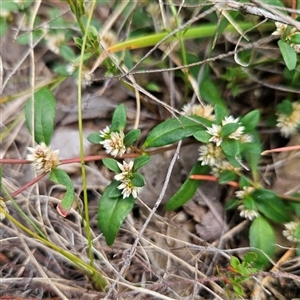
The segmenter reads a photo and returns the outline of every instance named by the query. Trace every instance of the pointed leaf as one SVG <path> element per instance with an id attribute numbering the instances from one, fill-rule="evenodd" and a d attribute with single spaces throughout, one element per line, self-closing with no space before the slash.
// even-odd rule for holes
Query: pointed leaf
<path id="1" fill-rule="evenodd" d="M 131 182 L 134 186 L 138 187 L 142 187 L 145 186 L 145 181 L 144 177 L 140 174 L 138 173 L 134 173 L 132 179 L 131 177 Z"/>
<path id="2" fill-rule="evenodd" d="M 270 190 L 262 189 L 257 189 L 257 190 L 253 192 L 251 196 L 254 200 L 256 205 L 260 212 L 262 212 L 266 217 L 275 222 L 283 223 L 288 222 L 292 219 L 291 218 L 288 212 L 287 207 L 284 203 L 276 194 L 276 193 Z"/>
<path id="3" fill-rule="evenodd" d="M 278 43 L 279 48 L 282 55 L 285 63 L 288 69 L 291 70 L 295 69 L 297 62 L 297 55 L 294 49 L 286 42 L 282 40 L 279 40 Z"/>
<path id="4" fill-rule="evenodd" d="M 224 139 L 221 144 L 221 148 L 226 155 L 233 157 L 237 156 L 240 152 L 239 142 L 237 140 L 231 139 Z"/>
<path id="5" fill-rule="evenodd" d="M 222 171 L 218 179 L 219 183 L 221 184 L 225 184 L 231 181 L 234 181 L 235 180 L 237 176 L 235 172 L 229 170 L 226 170 Z"/>
<path id="6" fill-rule="evenodd" d="M 174 210 L 182 206 L 183 205 L 193 197 L 197 189 L 201 182 L 199 180 L 195 180 L 191 179 L 188 178 L 182 185 L 180 189 L 170 198 L 166 204 L 166 210 Z M 201 162 L 197 162 L 192 169 L 189 175 L 198 174 L 207 174 L 209 170 L 210 169 L 206 166 L 201 166 Z"/>
<path id="7" fill-rule="evenodd" d="M 271 258 L 274 254 L 275 248 L 275 234 L 272 226 L 268 223 L 266 219 L 260 216 L 255 219 L 252 223 L 250 227 L 249 234 L 250 246 L 260 249 Z M 254 263 L 254 267 L 260 268 L 261 269 L 265 267 L 269 263 L 269 259 L 260 251 L 254 251 L 257 255 L 257 259 Z"/>
<path id="8" fill-rule="evenodd" d="M 126 126 L 126 108 L 124 104 L 120 104 L 116 109 L 114 112 L 112 119 L 111 127 L 111 131 L 116 131 L 120 132 L 125 130 L 124 129 Z"/>
<path id="9" fill-rule="evenodd" d="M 225 138 L 227 137 L 238 129 L 241 126 L 237 123 L 229 123 L 222 126 L 221 131 L 221 136 Z"/>
<path id="10" fill-rule="evenodd" d="M 211 138 L 211 135 L 204 130 L 200 130 L 202 131 L 198 131 L 192 135 L 195 137 L 196 141 L 197 140 L 203 143 L 208 143 L 210 138 Z"/>
<path id="11" fill-rule="evenodd" d="M 245 127 L 245 133 L 247 133 L 252 130 L 255 129 L 259 121 L 260 115 L 260 114 L 259 110 L 253 110 L 247 114 L 240 120 L 241 124 Z"/>
<path id="12" fill-rule="evenodd" d="M 105 166 L 110 170 L 116 173 L 120 173 L 121 171 L 117 163 L 117 160 L 110 158 L 103 158 L 102 161 Z"/>
<path id="13" fill-rule="evenodd" d="M 211 122 L 202 118 L 198 117 L 191 117 L 189 118 L 182 116 L 181 117 L 167 120 L 161 123 L 152 129 L 147 137 L 145 142 L 143 146 L 144 148 L 153 147 L 158 147 L 174 143 L 194 134 L 196 132 L 204 128 L 202 124 L 211 124 Z"/>
<path id="14" fill-rule="evenodd" d="M 34 140 L 40 145 L 43 141 L 46 145 L 50 144 L 54 128 L 54 124 L 56 108 L 56 102 L 54 97 L 51 91 L 47 88 L 43 87 L 34 94 L 34 101 L 32 106 L 32 97 L 26 103 L 25 110 L 25 114 L 26 124 L 31 134 L 32 132 L 32 126 L 34 120 Z"/>
<path id="15" fill-rule="evenodd" d="M 134 129 L 130 131 L 125 135 L 124 140 L 124 145 L 127 147 L 133 146 L 132 145 L 139 137 L 141 133 L 141 130 L 139 129 Z"/>
<path id="16" fill-rule="evenodd" d="M 116 189 L 120 182 L 116 181 L 112 181 L 112 183 L 108 186 L 106 188 L 100 200 L 98 210 L 98 224 L 99 228 L 102 232 L 106 240 L 107 245 L 111 246 L 114 242 L 121 225 L 129 212 L 131 211 L 134 205 L 135 199 L 131 196 L 124 199 L 122 197 L 118 198 L 114 198 L 108 197 L 112 190 Z"/>
<path id="17" fill-rule="evenodd" d="M 148 164 L 151 158 L 151 157 L 147 155 L 143 155 L 138 157 L 134 160 L 133 172 L 135 172 L 142 167 L 147 164 Z"/>
<path id="18" fill-rule="evenodd" d="M 218 124 L 221 124 L 222 120 L 228 115 L 228 110 L 223 106 L 217 105 L 216 104 L 215 109 L 216 120 Z"/>
<path id="19" fill-rule="evenodd" d="M 59 214 L 65 217 L 67 216 L 69 211 L 71 208 L 75 198 L 74 189 L 73 183 L 72 182 L 70 178 L 66 172 L 60 169 L 56 169 L 51 172 L 50 176 L 50 180 L 51 180 L 62 185 L 66 187 L 66 191 L 65 195 L 62 200 L 61 203 L 59 203 L 57 207 L 57 212 L 58 210 Z"/>

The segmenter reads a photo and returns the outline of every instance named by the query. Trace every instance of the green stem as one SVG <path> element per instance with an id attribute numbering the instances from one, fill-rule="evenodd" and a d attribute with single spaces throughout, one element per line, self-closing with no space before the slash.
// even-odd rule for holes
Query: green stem
<path id="1" fill-rule="evenodd" d="M 118 52 L 123 50 L 132 49 L 142 48 L 144 47 L 153 46 L 159 42 L 169 34 L 169 32 L 161 32 L 163 33 L 153 34 L 128 40 L 115 45 L 108 48 L 108 52 L 111 53 Z M 214 35 L 218 27 L 214 24 L 210 24 L 208 25 L 204 25 L 193 27 L 188 28 L 183 36 L 184 40 L 191 39 L 210 37 Z M 252 28 L 255 25 L 251 22 L 239 22 L 239 28 L 244 31 Z M 274 23 L 269 22 L 264 24 L 260 26 L 260 29 L 266 31 L 274 30 L 275 28 Z M 234 27 L 230 24 L 226 27 L 225 32 L 232 32 L 236 31 Z M 165 42 L 175 41 L 173 40 L 178 38 L 176 37 L 171 37 Z"/>
<path id="2" fill-rule="evenodd" d="M 91 278 L 95 281 L 95 283 L 99 289 L 104 290 L 104 289 L 106 285 L 106 281 L 101 273 L 93 267 L 86 263 L 76 256 L 50 242 L 44 238 L 36 234 L 19 222 L 9 214 L 7 213 L 0 207 L 0 212 L 5 214 L 5 217 L 19 228 L 21 229 L 29 235 L 34 238 L 38 240 L 52 249 L 59 253 L 60 253 L 68 259 L 75 265 L 80 269 L 83 271 Z"/>
<path id="3" fill-rule="evenodd" d="M 83 134 L 82 109 L 81 111 L 82 103 L 82 92 L 81 88 L 82 88 L 81 84 L 82 78 L 82 70 L 84 62 L 85 47 L 86 47 L 88 35 L 87 34 L 96 2 L 97 1 L 93 0 L 91 9 L 89 14 L 85 32 L 82 45 L 81 52 L 79 69 L 78 78 L 78 125 L 79 132 L 80 150 L 80 158 L 82 177 L 83 191 L 83 195 L 85 218 L 85 223 L 84 225 L 87 237 L 88 245 L 88 252 L 90 260 L 90 265 L 93 266 L 94 262 L 94 257 L 92 249 L 92 241 L 90 229 L 89 212 L 89 208 L 87 190 L 86 174 L 84 153 Z"/>

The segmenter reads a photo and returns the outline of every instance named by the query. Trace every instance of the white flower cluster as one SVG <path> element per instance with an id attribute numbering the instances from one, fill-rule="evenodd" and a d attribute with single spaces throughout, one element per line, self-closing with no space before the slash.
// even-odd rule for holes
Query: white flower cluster
<path id="1" fill-rule="evenodd" d="M 277 116 L 277 124 L 276 126 L 280 129 L 280 133 L 286 138 L 296 133 L 298 131 L 296 130 L 300 128 L 300 103 L 298 102 L 293 102 L 292 105 L 293 110 L 291 114 L 289 115 L 284 114 L 280 112 Z"/>
<path id="2" fill-rule="evenodd" d="M 292 221 L 293 222 L 291 222 L 284 224 L 285 228 L 282 233 L 289 241 L 297 243 L 300 242 L 300 238 L 295 236 L 296 229 L 300 227 L 300 223 Z"/>
<path id="3" fill-rule="evenodd" d="M 56 168 L 59 163 L 58 156 L 59 150 L 54 151 L 44 143 L 40 143 L 42 144 L 34 148 L 28 147 L 26 148 L 32 153 L 27 155 L 27 160 L 31 161 L 32 165 L 35 170 L 45 172 L 49 172 Z"/>
<path id="4" fill-rule="evenodd" d="M 122 132 L 111 132 L 109 126 L 106 126 L 105 130 L 100 131 L 100 135 L 104 140 L 100 142 L 106 150 L 106 152 L 114 157 L 122 157 L 122 155 L 126 152 L 126 148 L 124 144 L 124 133 Z"/>
<path id="5" fill-rule="evenodd" d="M 183 114 L 187 116 L 197 116 L 213 121 L 215 120 L 215 116 L 213 113 L 214 109 L 212 105 L 208 105 L 210 104 L 204 106 L 199 104 L 195 104 L 187 103 L 183 108 Z"/>
<path id="6" fill-rule="evenodd" d="M 128 163 L 124 161 L 123 160 L 123 164 L 117 163 L 118 166 L 121 172 L 121 173 L 118 174 L 114 176 L 114 179 L 121 182 L 121 183 L 117 188 L 122 191 L 123 199 L 127 198 L 131 195 L 135 198 L 137 198 L 138 194 L 142 191 L 143 187 L 137 187 L 132 184 L 131 179 L 133 175 L 132 170 L 135 161 L 131 161 Z"/>
<path id="7" fill-rule="evenodd" d="M 288 26 L 289 25 L 278 22 L 275 22 L 275 24 L 277 28 L 272 34 L 273 35 L 277 35 L 281 37 L 284 35 Z M 286 38 L 287 42 L 288 41 L 290 40 L 292 36 L 300 34 L 300 33 L 296 28 L 292 28 L 288 34 Z M 289 43 L 292 48 L 296 51 L 294 52 L 300 53 L 300 44 L 297 44 Z"/>
<path id="8" fill-rule="evenodd" d="M 226 138 L 231 139 L 238 140 L 243 143 L 252 142 L 252 136 L 248 134 L 244 134 L 245 127 L 239 124 L 239 118 L 235 118 L 231 116 L 227 116 L 222 120 L 221 125 L 214 124 L 213 123 L 211 127 L 207 127 L 206 132 L 211 136 L 208 143 L 199 147 L 199 156 L 198 160 L 201 161 L 201 165 L 208 165 L 212 167 L 212 173 L 217 177 L 223 170 L 235 170 L 237 169 L 225 160 L 225 156 L 220 146 L 223 140 L 222 133 L 222 127 L 228 124 L 232 123 L 236 123 L 240 125 L 239 127 Z"/>
<path id="9" fill-rule="evenodd" d="M 240 204 L 242 205 L 238 206 L 238 210 L 240 210 L 240 216 L 244 218 L 248 219 L 251 221 L 256 218 L 259 214 L 257 210 L 247 208 L 244 204 Z M 235 193 L 237 198 L 243 200 L 248 196 L 254 191 L 254 188 L 252 187 L 244 187 L 243 190 L 237 191 Z"/>
<path id="10" fill-rule="evenodd" d="M 65 35 L 61 32 L 59 32 L 55 34 L 51 34 L 49 33 L 45 35 L 46 44 L 49 49 L 56 54 L 58 54 L 60 50 L 60 46 L 65 40 Z"/>

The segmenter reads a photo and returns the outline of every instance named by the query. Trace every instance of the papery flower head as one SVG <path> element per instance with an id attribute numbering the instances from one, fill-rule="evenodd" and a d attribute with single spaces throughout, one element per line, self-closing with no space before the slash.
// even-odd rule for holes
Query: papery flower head
<path id="1" fill-rule="evenodd" d="M 184 115 L 188 116 L 192 115 L 193 116 L 197 116 L 213 121 L 215 120 L 215 116 L 213 113 L 214 109 L 212 105 L 208 104 L 203 106 L 204 105 L 197 104 L 193 104 L 189 103 L 185 105 L 182 110 L 183 110 Z"/>
<path id="2" fill-rule="evenodd" d="M 61 32 L 59 32 L 55 34 L 46 34 L 45 38 L 47 46 L 50 50 L 56 54 L 58 54 L 60 50 L 60 46 L 65 40 L 65 35 Z"/>
<path id="3" fill-rule="evenodd" d="M 240 216 L 244 218 L 249 219 L 251 221 L 256 218 L 256 217 L 260 215 L 259 214 L 255 209 L 247 209 L 243 204 L 239 206 L 238 207 L 239 211 L 240 209 Z"/>
<path id="4" fill-rule="evenodd" d="M 205 165 L 214 166 L 216 165 L 225 158 L 222 149 L 218 146 L 217 146 L 212 143 L 207 143 L 209 144 L 201 145 L 199 148 L 199 156 L 198 160 L 201 161 L 201 165 Z"/>
<path id="5" fill-rule="evenodd" d="M 236 191 L 235 194 L 237 198 L 242 199 L 247 198 L 245 197 L 251 195 L 251 193 L 253 193 L 255 189 L 254 187 L 249 186 L 247 187 L 243 187 L 243 190 Z"/>
<path id="6" fill-rule="evenodd" d="M 280 22 L 275 22 L 275 24 L 277 28 L 272 34 L 273 35 L 277 35 L 282 36 L 284 33 L 287 27 L 287 25 Z"/>
<path id="7" fill-rule="evenodd" d="M 49 147 L 44 143 L 42 143 L 35 148 L 29 147 L 26 148 L 32 153 L 27 155 L 27 160 L 31 161 L 33 168 L 38 171 L 46 172 L 50 172 L 54 169 L 56 168 L 59 163 L 58 156 L 59 150 L 57 150 L 53 151 L 49 145 Z"/>
<path id="8" fill-rule="evenodd" d="M 134 163 L 134 161 L 133 160 L 128 163 L 125 161 L 123 161 L 123 164 L 120 164 L 118 161 L 117 164 L 118 166 L 121 172 L 121 173 L 118 174 L 114 176 L 114 179 L 118 181 L 121 181 L 127 178 L 130 179 L 128 178 L 132 177 L 132 170 Z"/>
<path id="9" fill-rule="evenodd" d="M 293 102 L 292 105 L 293 110 L 291 114 L 289 115 L 281 113 L 278 113 L 277 118 L 277 125 L 276 125 L 280 130 L 280 132 L 284 137 L 288 137 L 296 133 L 298 128 L 300 127 L 300 103 L 298 102 Z"/>
<path id="10" fill-rule="evenodd" d="M 110 154 L 115 157 L 117 156 L 121 157 L 126 151 L 126 148 L 124 144 L 124 138 L 125 136 L 123 132 L 110 132 L 110 128 L 108 126 L 102 131 L 100 131 L 100 137 L 106 139 L 100 142 L 106 150 L 106 153 Z"/>
<path id="11" fill-rule="evenodd" d="M 9 211 L 6 206 L 5 202 L 1 197 L 0 200 L 0 221 L 4 220 L 5 219 L 5 215 L 4 212 L 9 213 Z"/>
<path id="12" fill-rule="evenodd" d="M 125 181 L 121 181 L 121 183 L 117 188 L 120 190 L 122 190 L 123 200 L 131 195 L 134 197 L 132 198 L 137 198 L 138 194 L 142 191 L 143 187 L 138 187 L 134 186 L 130 180 L 123 180 Z"/>
<path id="13" fill-rule="evenodd" d="M 212 127 L 208 127 L 206 131 L 207 133 L 211 135 L 211 139 L 210 137 L 209 142 L 213 142 L 214 143 L 218 146 L 220 146 L 222 142 L 223 138 L 222 140 L 221 131 L 222 127 L 220 125 L 212 124 Z"/>
<path id="14" fill-rule="evenodd" d="M 300 243 L 300 238 L 296 236 L 295 235 L 296 231 L 300 226 L 300 222 L 295 222 L 294 221 L 284 224 L 285 228 L 282 233 L 289 241 L 298 243 L 299 241 Z"/>
<path id="15" fill-rule="evenodd" d="M 242 168 L 238 167 L 240 168 L 235 167 L 227 161 L 225 160 L 223 160 L 215 164 L 211 171 L 211 174 L 216 177 L 219 177 L 222 172 L 227 170 L 235 172 L 239 171 Z"/>

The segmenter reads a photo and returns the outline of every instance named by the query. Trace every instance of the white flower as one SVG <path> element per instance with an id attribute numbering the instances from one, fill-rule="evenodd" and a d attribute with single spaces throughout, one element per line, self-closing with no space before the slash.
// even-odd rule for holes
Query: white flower
<path id="1" fill-rule="evenodd" d="M 0 221 L 4 220 L 5 216 L 4 212 L 9 213 L 9 212 L 3 199 L 0 198 Z"/>
<path id="2" fill-rule="evenodd" d="M 282 36 L 284 33 L 287 27 L 287 25 L 279 22 L 275 22 L 276 27 L 277 27 L 276 31 L 273 32 L 272 35 L 277 35 Z"/>
<path id="3" fill-rule="evenodd" d="M 292 221 L 293 222 L 291 222 L 284 224 L 284 225 L 286 229 L 287 230 L 283 230 L 283 234 L 289 241 L 294 242 L 300 242 L 300 238 L 296 237 L 295 235 L 297 228 L 299 228 L 300 227 L 300 223 Z"/>
<path id="4" fill-rule="evenodd" d="M 101 137 L 105 139 L 106 139 L 110 137 L 110 126 L 106 126 L 103 130 L 100 131 L 100 137 Z"/>
<path id="5" fill-rule="evenodd" d="M 134 161 L 133 160 L 128 163 L 127 164 L 124 160 L 123 163 L 124 164 L 121 164 L 117 162 L 117 164 L 119 168 L 122 172 L 114 176 L 114 179 L 118 181 L 122 181 L 126 178 L 130 178 L 132 174 L 132 170 L 134 163 Z"/>
<path id="6" fill-rule="evenodd" d="M 289 115 L 279 113 L 277 119 L 277 124 L 276 126 L 280 128 L 280 131 L 283 137 L 288 137 L 296 133 L 298 128 L 300 125 L 300 103 L 298 102 L 293 102 L 292 105 L 293 110 L 291 114 Z"/>
<path id="7" fill-rule="evenodd" d="M 222 127 L 220 125 L 212 124 L 212 127 L 207 128 L 206 132 L 209 133 L 212 137 L 208 140 L 211 142 L 217 143 L 215 144 L 218 146 L 220 146 L 221 142 L 222 144 L 221 129 Z"/>
<path id="8" fill-rule="evenodd" d="M 227 124 L 234 123 L 238 123 L 239 119 L 240 118 L 236 118 L 236 119 L 232 116 L 227 116 L 229 117 L 225 117 L 223 121 L 222 119 L 222 126 L 226 125 Z"/>
<path id="9" fill-rule="evenodd" d="M 135 198 L 137 198 L 138 194 L 142 191 L 143 188 L 141 187 L 137 187 L 132 184 L 130 180 L 124 180 L 117 188 L 120 190 L 122 190 L 123 200 L 131 195 Z"/>
<path id="10" fill-rule="evenodd" d="M 215 117 L 213 113 L 214 109 L 212 105 L 204 105 L 196 104 L 192 105 L 190 102 L 183 107 L 183 114 L 187 116 L 188 116 L 192 115 L 197 116 L 213 121 L 215 120 Z"/>
<path id="11" fill-rule="evenodd" d="M 60 46 L 65 40 L 65 35 L 61 32 L 56 33 L 58 34 L 47 34 L 45 37 L 47 46 L 50 50 L 56 54 L 58 54 L 60 50 Z"/>
<path id="12" fill-rule="evenodd" d="M 212 167 L 211 173 L 213 176 L 218 177 L 219 177 L 222 172 L 226 170 L 229 170 L 235 172 L 239 171 L 242 168 L 238 168 L 231 165 L 228 161 L 224 160 L 223 160 L 218 163 L 217 162 L 213 168 Z"/>
<path id="13" fill-rule="evenodd" d="M 122 132 L 112 132 L 109 134 L 109 138 L 107 138 L 103 141 L 100 142 L 106 150 L 107 153 L 110 154 L 115 157 L 117 156 L 121 156 L 120 157 L 126 152 L 126 148 L 124 144 L 124 133 Z M 101 132 L 100 135 L 101 137 Z"/>
<path id="14" fill-rule="evenodd" d="M 244 205 L 240 205 L 238 208 L 241 212 L 240 211 L 240 216 L 250 220 L 251 221 L 258 216 L 259 216 L 259 213 L 255 210 L 251 210 L 247 209 Z"/>
<path id="15" fill-rule="evenodd" d="M 248 143 L 253 142 L 253 136 L 249 134 L 242 134 L 239 139 L 241 143 Z"/>
<path id="16" fill-rule="evenodd" d="M 27 147 L 27 149 L 32 153 L 27 155 L 27 160 L 31 161 L 32 165 L 34 169 L 39 171 L 48 172 L 52 171 L 59 163 L 58 156 L 59 150 L 54 151 L 44 143 L 41 143 L 41 145 L 39 145 L 35 148 Z"/>
<path id="17" fill-rule="evenodd" d="M 242 199 L 246 198 L 245 197 L 250 195 L 255 189 L 253 187 L 249 186 L 247 187 L 243 187 L 243 190 L 236 191 L 235 193 L 237 198 Z"/>
<path id="18" fill-rule="evenodd" d="M 207 143 L 209 144 L 201 145 L 199 148 L 199 156 L 198 160 L 203 162 L 200 164 L 202 165 L 206 165 L 213 166 L 217 164 L 222 160 L 224 159 L 224 155 L 220 147 L 215 145 L 211 143 Z"/>

